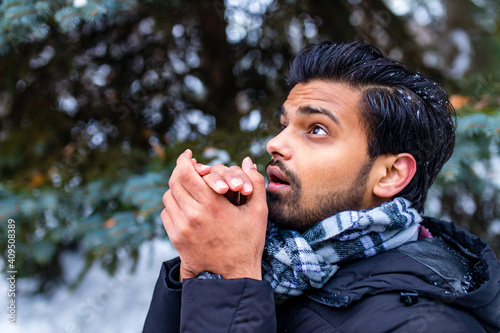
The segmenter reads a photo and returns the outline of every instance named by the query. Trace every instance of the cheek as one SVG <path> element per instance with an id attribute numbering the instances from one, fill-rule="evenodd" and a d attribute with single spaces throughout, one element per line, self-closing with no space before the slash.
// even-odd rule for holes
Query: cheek
<path id="1" fill-rule="evenodd" d="M 336 172 L 336 168 L 329 162 L 324 163 L 311 159 L 298 170 L 297 176 L 299 177 L 302 193 L 303 196 L 307 197 L 316 192 L 321 191 L 332 186 L 334 182 Z"/>
<path id="2" fill-rule="evenodd" d="M 359 169 L 366 157 L 364 152 L 367 148 L 359 144 L 359 142 L 350 140 L 349 142 L 338 142 L 326 148 L 320 149 L 309 147 L 306 149 L 296 149 L 294 154 L 295 160 L 295 173 L 299 180 L 302 188 L 302 196 L 306 198 L 309 195 L 314 195 L 314 193 L 332 193 L 330 192 L 349 188 L 357 176 Z M 299 148 L 300 144 L 295 147 Z"/>
<path id="3" fill-rule="evenodd" d="M 300 177 L 303 193 L 305 195 L 320 192 L 330 192 L 348 188 L 353 181 L 356 174 L 356 164 L 349 160 L 344 158 L 334 159 L 328 159 L 324 159 L 314 160 L 313 163 L 308 163 L 310 169 L 302 171 L 302 177 Z"/>

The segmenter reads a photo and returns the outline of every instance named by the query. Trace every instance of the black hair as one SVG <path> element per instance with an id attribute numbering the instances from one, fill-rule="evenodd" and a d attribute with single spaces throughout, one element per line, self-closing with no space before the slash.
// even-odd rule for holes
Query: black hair
<path id="1" fill-rule="evenodd" d="M 368 141 L 368 153 L 371 158 L 387 154 L 409 153 L 415 158 L 417 166 L 416 174 L 410 182 L 398 195 L 411 201 L 418 212 L 423 212 L 428 190 L 443 166 L 452 154 L 455 141 L 455 112 L 445 91 L 438 84 L 427 77 L 412 70 L 400 62 L 385 56 L 379 49 L 363 41 L 354 41 L 338 43 L 324 41 L 305 48 L 293 58 L 286 81 L 292 87 L 299 83 L 305 83 L 315 80 L 343 83 L 361 92 L 360 108 L 361 118 L 366 129 Z"/>

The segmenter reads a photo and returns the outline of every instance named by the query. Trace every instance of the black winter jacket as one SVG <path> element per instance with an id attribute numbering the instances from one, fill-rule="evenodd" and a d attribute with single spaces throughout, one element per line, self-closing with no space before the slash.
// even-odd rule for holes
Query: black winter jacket
<path id="1" fill-rule="evenodd" d="M 343 266 L 321 290 L 315 290 L 284 302 L 274 301 L 271 287 L 266 282 L 249 279 L 221 280 L 187 280 L 181 285 L 178 281 L 179 258 L 163 263 L 144 327 L 144 332 L 376 332 L 500 332 L 500 264 L 492 250 L 481 240 L 451 223 L 425 218 L 422 223 L 435 237 L 411 242 L 387 252 Z"/>

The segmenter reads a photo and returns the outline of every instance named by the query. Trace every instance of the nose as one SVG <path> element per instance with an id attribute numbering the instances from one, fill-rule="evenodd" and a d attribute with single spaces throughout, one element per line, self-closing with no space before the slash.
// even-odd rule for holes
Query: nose
<path id="1" fill-rule="evenodd" d="M 292 154 L 289 135 L 286 128 L 278 134 L 267 143 L 266 148 L 269 154 L 275 159 L 282 159 L 286 160 L 291 158 Z"/>

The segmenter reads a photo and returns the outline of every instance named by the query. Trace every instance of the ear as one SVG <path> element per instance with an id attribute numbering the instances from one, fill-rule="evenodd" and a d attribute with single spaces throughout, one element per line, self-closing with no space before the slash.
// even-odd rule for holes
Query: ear
<path id="1" fill-rule="evenodd" d="M 385 169 L 373 188 L 373 193 L 377 196 L 383 198 L 390 198 L 395 196 L 404 189 L 413 178 L 416 172 L 416 162 L 413 156 L 407 152 L 395 155 L 387 155 L 381 163 L 382 163 L 381 167 L 385 167 Z"/>

